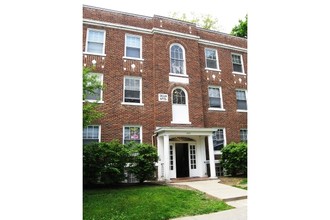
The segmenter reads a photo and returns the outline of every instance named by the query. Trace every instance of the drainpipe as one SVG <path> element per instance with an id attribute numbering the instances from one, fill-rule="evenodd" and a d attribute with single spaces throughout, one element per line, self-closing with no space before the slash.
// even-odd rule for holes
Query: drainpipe
<path id="1" fill-rule="evenodd" d="M 152 136 L 152 146 L 156 146 L 154 144 L 154 137 L 157 136 L 157 133 L 154 133 Z"/>

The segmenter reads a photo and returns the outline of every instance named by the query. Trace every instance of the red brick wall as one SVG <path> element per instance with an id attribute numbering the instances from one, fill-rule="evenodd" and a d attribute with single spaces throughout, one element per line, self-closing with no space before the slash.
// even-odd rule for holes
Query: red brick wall
<path id="1" fill-rule="evenodd" d="M 83 24 L 83 51 L 85 50 L 86 32 L 87 28 L 101 29 L 106 30 L 106 42 L 105 49 L 106 57 L 87 55 L 83 53 L 83 62 L 90 66 L 92 58 L 97 61 L 96 72 L 104 74 L 103 82 L 105 86 L 103 97 L 104 103 L 100 105 L 100 109 L 106 114 L 99 122 L 102 127 L 102 141 L 109 141 L 116 138 L 122 141 L 123 133 L 123 125 L 141 125 L 143 132 L 143 142 L 151 144 L 151 138 L 156 127 L 222 127 L 226 128 L 227 142 L 234 141 L 239 141 L 239 128 L 247 128 L 247 113 L 237 112 L 235 88 L 246 89 L 247 76 L 232 74 L 231 52 L 242 54 L 245 73 L 247 73 L 247 53 L 202 44 L 195 40 L 155 33 L 151 34 L 140 33 L 112 28 L 88 25 Z M 97 20 L 149 29 L 156 28 L 170 30 L 188 34 L 199 35 L 201 39 L 247 48 L 247 40 L 216 32 L 207 31 L 197 28 L 192 24 L 184 22 L 176 22 L 175 20 L 157 16 L 150 18 L 142 16 L 122 14 L 108 10 L 89 9 L 85 7 L 83 11 L 84 18 Z M 170 47 L 171 43 L 179 43 L 184 47 L 186 59 L 186 71 L 189 77 L 189 84 L 183 84 L 169 82 L 170 62 Z M 182 87 L 188 92 L 189 116 L 192 125 L 179 125 L 171 124 L 172 118 L 172 103 L 171 92 L 176 85 Z M 124 76 L 137 76 L 142 77 L 142 98 L 144 106 L 138 106 L 122 105 L 123 97 L 123 86 Z M 125 35 L 127 33 L 142 36 L 142 54 L 144 61 L 124 59 Z M 208 110 L 208 85 L 221 86 L 222 90 L 223 105 L 226 111 L 222 112 Z M 219 58 L 221 73 L 205 70 L 205 56 L 204 51 L 205 47 L 217 49 Z M 169 102 L 158 102 L 158 93 L 168 94 Z M 133 71 L 130 66 L 134 63 L 136 67 Z"/>

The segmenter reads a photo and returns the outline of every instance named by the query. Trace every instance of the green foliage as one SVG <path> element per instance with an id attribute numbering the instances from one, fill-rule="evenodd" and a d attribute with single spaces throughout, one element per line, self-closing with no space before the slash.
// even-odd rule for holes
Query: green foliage
<path id="1" fill-rule="evenodd" d="M 156 171 L 155 164 L 158 160 L 157 151 L 155 147 L 151 145 L 147 144 L 137 144 L 134 142 L 132 142 L 128 145 L 130 145 L 130 151 L 132 156 L 130 160 L 131 164 L 129 171 L 134 174 L 136 178 L 140 181 L 140 183 L 144 182 L 146 180 L 153 180 L 155 171 Z"/>
<path id="2" fill-rule="evenodd" d="M 98 109 L 99 106 L 98 103 L 85 102 L 83 105 L 83 127 L 85 127 L 92 124 L 92 123 L 98 119 L 99 119 L 104 116 L 104 113 L 100 112 Z"/>
<path id="3" fill-rule="evenodd" d="M 201 27 L 205 29 L 214 30 L 219 30 L 217 18 L 211 17 L 213 16 L 209 14 L 197 15 L 195 13 L 191 13 L 189 17 L 185 14 L 187 13 L 182 13 L 181 15 L 177 12 L 172 12 L 170 16 L 171 17 L 175 19 L 176 19 L 189 22 L 194 23 L 199 27 Z"/>
<path id="4" fill-rule="evenodd" d="M 83 170 L 84 184 L 96 184 L 100 180 L 104 183 L 117 183 L 125 179 L 124 172 L 124 168 L 128 160 L 129 154 L 126 146 L 120 144 L 118 140 L 114 140 L 114 141 L 106 143 L 91 143 L 83 146 Z"/>
<path id="5" fill-rule="evenodd" d="M 103 87 L 101 83 L 97 80 L 97 76 L 92 74 L 91 72 L 94 68 L 84 67 L 83 70 L 83 102 L 84 100 L 83 107 L 83 126 L 85 127 L 89 125 L 95 121 L 96 120 L 104 116 L 105 115 L 101 112 L 97 110 L 98 106 L 97 102 L 92 103 L 87 101 L 86 98 L 88 94 L 95 94 L 96 89 L 103 89 Z"/>
<path id="6" fill-rule="evenodd" d="M 247 143 L 243 142 L 237 143 L 231 142 L 231 143 L 225 146 L 222 150 L 222 161 L 221 159 L 222 166 L 228 175 L 237 176 L 235 175 L 240 174 L 247 175 Z"/>
<path id="7" fill-rule="evenodd" d="M 204 214 L 231 209 L 232 207 L 222 201 L 208 197 L 203 193 L 196 191 L 176 188 L 168 186 L 146 186 L 138 187 L 129 187 L 110 189 L 84 190 L 83 197 L 83 220 L 102 219 L 108 219 L 106 220 L 117 219 L 133 220 L 142 219 L 153 219 L 158 220 L 167 219 L 171 219 L 184 216 L 188 216 Z"/>
<path id="8" fill-rule="evenodd" d="M 240 20 L 239 19 L 239 24 L 234 27 L 231 32 L 231 36 L 232 35 L 240 37 L 248 38 L 247 28 L 248 24 L 248 15 L 246 15 L 244 21 Z"/>
<path id="9" fill-rule="evenodd" d="M 84 184 L 87 185 L 101 183 L 109 184 L 114 183 L 118 183 L 125 180 L 125 171 L 127 171 L 134 174 L 141 183 L 146 180 L 151 180 L 154 178 L 154 174 L 156 170 L 155 164 L 158 160 L 157 151 L 155 147 L 147 144 L 138 144 L 134 142 L 131 142 L 125 145 L 122 144 L 117 140 L 109 142 L 93 143 L 87 144 L 83 146 L 83 172 Z"/>

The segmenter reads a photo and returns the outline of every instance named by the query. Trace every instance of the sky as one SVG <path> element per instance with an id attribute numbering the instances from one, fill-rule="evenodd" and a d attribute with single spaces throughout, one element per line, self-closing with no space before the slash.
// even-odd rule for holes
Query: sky
<path id="1" fill-rule="evenodd" d="M 204 15 L 209 14 L 213 17 L 218 19 L 219 31 L 227 33 L 230 33 L 232 28 L 239 23 L 239 20 L 244 18 L 247 13 L 248 1 L 246 0 L 238 0 L 234 1 L 230 0 L 202 0 L 204 1 L 180 0 L 155 1 L 149 0 L 128 0 L 124 1 L 104 0 L 82 0 L 82 4 L 95 6 L 115 10 L 143 15 L 148 16 L 159 15 L 169 17 L 173 12 L 184 13 L 188 16 L 192 13 L 195 13 L 197 15 Z"/>

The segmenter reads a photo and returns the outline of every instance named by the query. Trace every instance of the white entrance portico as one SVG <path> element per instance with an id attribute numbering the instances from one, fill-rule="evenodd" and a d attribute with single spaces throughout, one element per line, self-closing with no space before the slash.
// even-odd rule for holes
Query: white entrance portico
<path id="1" fill-rule="evenodd" d="M 158 181 L 170 181 L 170 179 L 184 177 L 207 177 L 207 162 L 210 166 L 210 178 L 216 178 L 215 165 L 214 152 L 212 134 L 217 129 L 209 128 L 195 128 L 173 127 L 161 127 L 156 129 L 158 155 L 159 157 L 158 166 Z M 209 160 L 206 160 L 206 145 L 208 148 Z"/>

